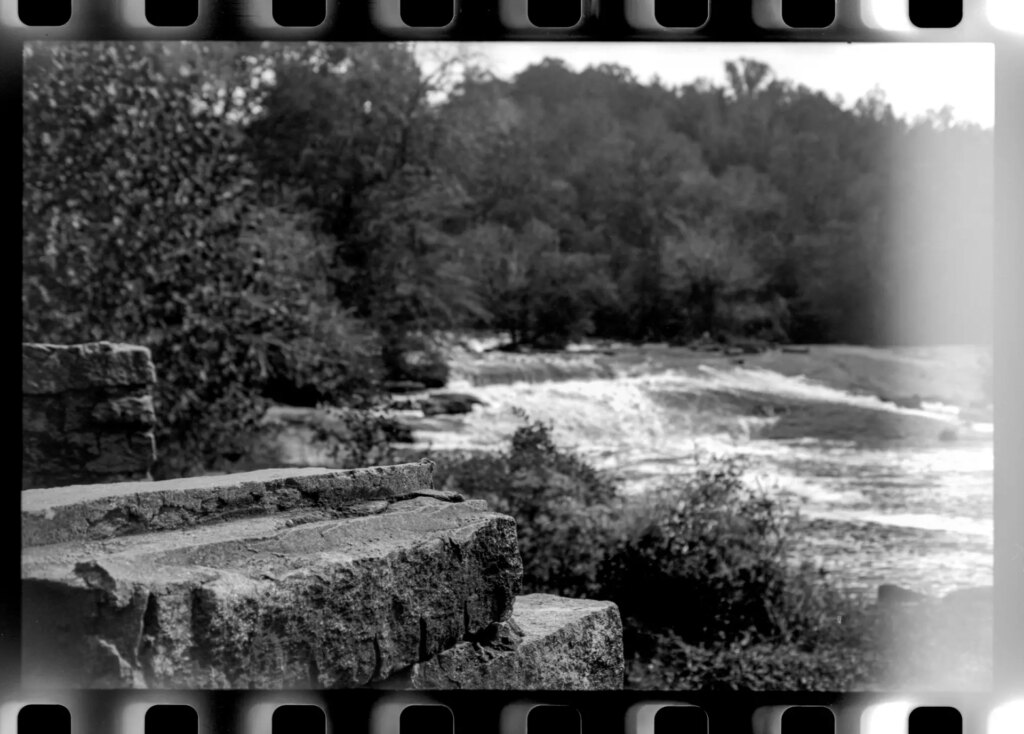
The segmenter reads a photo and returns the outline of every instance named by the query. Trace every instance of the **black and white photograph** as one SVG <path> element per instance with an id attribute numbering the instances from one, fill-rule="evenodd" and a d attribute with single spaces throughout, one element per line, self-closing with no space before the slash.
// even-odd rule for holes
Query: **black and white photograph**
<path id="1" fill-rule="evenodd" d="M 993 677 L 993 199 L 994 53 L 991 44 L 486 42 L 29 41 L 23 55 L 21 604 L 23 683 L 34 688 L 769 691 L 988 691 Z"/>

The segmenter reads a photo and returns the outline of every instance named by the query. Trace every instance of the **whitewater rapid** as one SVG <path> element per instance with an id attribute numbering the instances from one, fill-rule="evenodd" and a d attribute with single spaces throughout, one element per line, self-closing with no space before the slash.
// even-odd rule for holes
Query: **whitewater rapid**
<path id="1" fill-rule="evenodd" d="M 554 380 L 535 375 L 503 383 L 464 376 L 448 385 L 452 392 L 470 392 L 482 401 L 470 414 L 411 419 L 419 450 L 491 450 L 503 447 L 525 416 L 551 424 L 556 444 L 575 451 L 617 479 L 624 492 L 642 492 L 704 459 L 735 456 L 743 461 L 747 481 L 784 500 L 809 521 L 802 547 L 854 587 L 869 589 L 880 583 L 897 583 L 929 593 L 991 583 L 993 462 L 990 424 L 961 421 L 958 407 L 927 400 L 905 408 L 875 396 L 839 389 L 805 377 L 738 365 L 698 365 L 696 369 L 660 369 L 648 374 L 643 366 L 618 369 L 614 375 L 581 361 L 578 378 L 560 371 Z M 866 442 L 856 435 L 849 440 L 808 437 L 777 439 L 769 435 L 783 413 L 806 409 L 843 418 L 845 410 L 872 420 L 915 420 L 934 429 L 927 440 Z M 956 441 L 939 441 L 938 434 L 944 426 L 957 432 Z"/>

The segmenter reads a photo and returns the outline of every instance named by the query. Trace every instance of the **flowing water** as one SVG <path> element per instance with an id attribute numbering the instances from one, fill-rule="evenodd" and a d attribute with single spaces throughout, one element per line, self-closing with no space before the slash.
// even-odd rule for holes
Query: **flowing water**
<path id="1" fill-rule="evenodd" d="M 623 492 L 642 492 L 690 466 L 699 457 L 732 456 L 743 458 L 748 479 L 799 510 L 799 555 L 822 564 L 849 589 L 871 592 L 881 583 L 894 583 L 925 593 L 940 594 L 959 587 L 991 584 L 993 463 L 990 406 L 981 409 L 990 361 L 984 352 L 962 348 L 954 352 L 821 347 L 804 354 L 779 352 L 729 357 L 676 348 L 620 348 L 606 352 L 534 355 L 462 355 L 449 390 L 471 393 L 485 403 L 464 416 L 410 417 L 420 449 L 492 449 L 503 445 L 522 421 L 516 410 L 553 425 L 556 443 L 580 453 L 618 479 Z"/>

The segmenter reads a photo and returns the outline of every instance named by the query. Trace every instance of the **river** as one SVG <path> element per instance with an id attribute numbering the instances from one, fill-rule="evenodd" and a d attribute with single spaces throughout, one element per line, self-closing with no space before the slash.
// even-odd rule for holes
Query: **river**
<path id="1" fill-rule="evenodd" d="M 704 459 L 731 455 L 743 459 L 747 479 L 800 512 L 795 539 L 798 558 L 820 562 L 839 583 L 854 591 L 873 593 L 880 583 L 894 583 L 923 593 L 942 594 L 954 588 L 992 584 L 993 449 L 990 396 L 991 358 L 987 350 L 970 347 L 918 349 L 877 349 L 833 346 L 746 354 L 698 351 L 679 347 L 615 345 L 569 353 L 511 354 L 464 349 L 456 355 L 449 391 L 470 393 L 484 402 L 468 414 L 427 417 L 408 415 L 419 450 L 492 449 L 503 445 L 522 420 L 513 409 L 552 424 L 557 444 L 579 452 L 618 480 L 623 492 L 641 492 Z"/>

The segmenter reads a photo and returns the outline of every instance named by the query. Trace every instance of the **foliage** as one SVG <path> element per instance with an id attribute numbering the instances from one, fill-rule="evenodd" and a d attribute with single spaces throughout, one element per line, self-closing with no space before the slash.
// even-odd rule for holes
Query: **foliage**
<path id="1" fill-rule="evenodd" d="M 598 589 L 598 572 L 606 534 L 614 523 L 615 486 L 575 455 L 559 450 L 552 441 L 549 426 L 531 421 L 513 434 L 510 449 L 500 452 L 439 461 L 435 473 L 436 484 L 488 500 L 491 509 L 516 517 L 519 544 L 524 564 L 524 587 L 528 592 L 539 591 L 584 596 Z"/>
<path id="2" fill-rule="evenodd" d="M 372 324 L 382 338 L 383 356 L 393 379 L 401 379 L 400 354 L 408 336 L 459 324 L 466 316 L 485 317 L 474 284 L 466 277 L 449 222 L 458 218 L 467 198 L 458 180 L 445 174 L 436 152 L 443 131 L 428 97 L 444 83 L 444 74 L 428 79 L 421 71 L 410 46 L 399 44 L 332 46 L 328 57 L 320 58 L 318 45 L 271 59 L 276 81 L 262 99 L 263 111 L 246 129 L 268 190 L 293 191 L 333 242 L 333 251 L 324 272 L 338 302 Z"/>
<path id="3" fill-rule="evenodd" d="M 614 600 L 623 617 L 627 655 L 633 659 L 633 685 L 666 687 L 813 688 L 843 687 L 874 672 L 874 621 L 861 603 L 838 590 L 818 567 L 792 564 L 788 544 L 796 517 L 768 495 L 748 488 L 737 461 L 716 459 L 699 463 L 693 473 L 654 493 L 627 498 L 578 456 L 555 447 L 549 425 L 529 421 L 513 434 L 509 448 L 498 453 L 439 458 L 434 478 L 446 487 L 487 499 L 493 509 L 516 517 L 526 591 Z"/>
<path id="4" fill-rule="evenodd" d="M 255 185 L 256 171 L 245 155 L 245 136 L 239 124 L 250 102 L 229 92 L 239 71 L 220 46 L 130 43 L 126 44 L 32 44 L 27 47 L 25 65 L 23 300 L 25 339 L 67 343 L 106 339 L 150 346 L 160 376 L 155 394 L 161 464 L 157 473 L 174 474 L 198 470 L 222 456 L 242 453 L 263 407 L 262 392 L 275 375 L 293 373 L 292 379 L 315 384 L 321 394 L 349 391 L 356 386 L 335 373 L 352 349 L 351 333 L 329 303 L 314 301 L 301 272 L 267 262 L 280 254 L 275 237 L 296 242 L 295 258 L 302 258 L 299 212 L 264 212 Z"/>
<path id="5" fill-rule="evenodd" d="M 24 339 L 61 342 L 119 339 L 151 347 L 161 378 L 156 395 L 164 473 L 192 470 L 173 461 L 190 455 L 198 465 L 238 452 L 267 402 L 371 404 L 382 381 L 421 375 L 440 385 L 448 375 L 434 344 L 437 332 L 468 327 L 502 330 L 518 345 L 560 348 L 583 337 L 685 341 L 701 336 L 755 336 L 769 340 L 880 342 L 903 338 L 919 325 L 928 338 L 950 342 L 984 338 L 984 310 L 957 308 L 959 288 L 983 288 L 991 253 L 964 250 L 963 242 L 991 239 L 990 183 L 991 132 L 953 122 L 947 110 L 912 122 L 897 119 L 879 92 L 847 106 L 785 80 L 754 59 L 729 62 L 725 86 L 699 82 L 674 88 L 639 81 L 623 66 L 603 65 L 576 72 L 557 60 L 543 59 L 509 80 L 496 78 L 460 50 L 429 60 L 425 48 L 407 44 L 113 43 L 28 43 L 24 68 Z M 900 284 L 927 283 L 912 296 Z"/>
<path id="6" fill-rule="evenodd" d="M 333 465 L 342 468 L 359 468 L 394 463 L 394 454 L 390 441 L 394 439 L 400 428 L 396 421 L 387 414 L 368 411 L 339 408 L 332 408 L 324 411 L 325 422 L 317 430 L 316 440 L 333 447 Z"/>
<path id="7" fill-rule="evenodd" d="M 725 88 L 699 82 L 674 89 L 640 83 L 622 68 L 604 66 L 577 72 L 549 58 L 506 81 L 470 74 L 441 113 L 461 135 L 450 170 L 473 197 L 466 209 L 475 240 L 501 242 L 503 249 L 491 246 L 477 277 L 492 303 L 490 325 L 507 330 L 515 342 L 545 341 L 547 334 L 529 332 L 529 316 L 537 310 L 515 298 L 517 284 L 525 290 L 531 264 L 541 262 L 549 253 L 589 255 L 585 268 L 592 277 L 561 288 L 571 303 L 555 303 L 552 313 L 565 314 L 561 340 L 589 333 L 612 338 L 686 340 L 707 332 L 714 336 L 760 331 L 776 340 L 882 342 L 892 339 L 893 304 L 910 264 L 940 259 L 954 272 L 955 252 L 965 253 L 966 231 L 987 232 L 987 207 L 973 207 L 968 220 L 941 213 L 960 211 L 947 193 L 974 175 L 987 181 L 991 132 L 952 122 L 941 113 L 910 123 L 895 118 L 881 93 L 872 93 L 849 109 L 821 94 L 778 78 L 765 64 L 745 58 L 728 64 Z M 908 228 L 910 201 L 946 222 Z M 962 330 L 968 317 L 951 311 L 933 322 Z M 531 232 L 542 226 L 552 240 L 547 248 L 531 246 Z M 945 340 L 974 338 L 969 329 Z M 936 295 L 932 310 L 942 311 L 944 300 Z M 972 284 L 986 277 L 972 267 Z M 462 160 L 467 152 L 482 163 Z"/>
<path id="8" fill-rule="evenodd" d="M 593 332 L 595 315 L 615 299 L 614 285 L 604 272 L 605 258 L 587 253 L 567 253 L 559 251 L 557 232 L 533 218 L 519 233 L 500 225 L 484 225 L 467 231 L 463 237 L 471 254 L 474 278 L 482 285 L 482 302 L 492 326 L 508 333 L 514 346 L 522 343 L 559 349 Z"/>
<path id="9" fill-rule="evenodd" d="M 650 658 L 633 658 L 627 669 L 627 687 L 657 690 L 752 691 L 821 691 L 826 692 L 860 690 L 871 687 L 877 673 L 877 653 L 862 644 L 854 646 L 820 646 L 811 651 L 798 644 L 772 641 L 760 642 L 743 639 L 710 646 L 691 645 L 672 635 L 660 635 L 651 645 L 659 650 L 658 656 Z"/>

